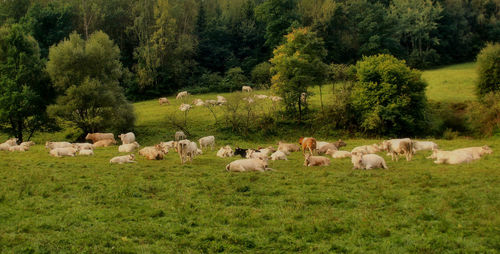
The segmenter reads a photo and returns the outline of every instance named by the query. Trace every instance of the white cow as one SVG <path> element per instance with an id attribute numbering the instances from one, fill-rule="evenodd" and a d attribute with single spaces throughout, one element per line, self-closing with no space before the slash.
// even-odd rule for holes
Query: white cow
<path id="1" fill-rule="evenodd" d="M 380 147 L 376 144 L 372 144 L 374 145 L 365 145 L 356 147 L 350 152 L 352 153 L 354 152 L 366 154 L 373 154 L 381 151 Z"/>
<path id="2" fill-rule="evenodd" d="M 93 148 L 94 148 L 92 144 L 88 143 L 73 143 L 73 148 L 74 148 L 81 151 L 82 150 L 93 150 Z"/>
<path id="3" fill-rule="evenodd" d="M 251 92 L 254 90 L 249 86 L 242 86 L 242 92 Z"/>
<path id="4" fill-rule="evenodd" d="M 353 163 L 354 169 L 368 169 L 381 168 L 388 169 L 388 168 L 385 161 L 381 156 L 374 154 L 365 154 L 357 152 L 353 152 L 355 153 L 351 153 L 351 162 Z"/>
<path id="5" fill-rule="evenodd" d="M 122 153 L 130 153 L 134 151 L 136 149 L 140 147 L 139 143 L 137 142 L 132 142 L 134 143 L 127 144 L 123 144 L 118 147 L 118 151 Z"/>
<path id="6" fill-rule="evenodd" d="M 223 158 L 227 157 L 231 157 L 234 156 L 234 152 L 230 146 L 226 145 L 226 146 L 219 148 L 221 149 L 217 152 L 217 156 Z"/>
<path id="7" fill-rule="evenodd" d="M 199 99 L 195 99 L 193 102 L 194 105 L 197 106 L 203 106 L 206 104 L 202 101 L 204 100 Z"/>
<path id="8" fill-rule="evenodd" d="M 262 95 L 261 94 L 253 96 L 258 99 L 265 99 L 269 97 L 266 95 Z"/>
<path id="9" fill-rule="evenodd" d="M 187 111 L 191 109 L 191 105 L 189 104 L 183 104 L 185 103 L 181 104 L 179 108 L 181 112 Z"/>
<path id="10" fill-rule="evenodd" d="M 118 138 L 120 138 L 122 142 L 122 144 L 131 144 L 136 141 L 136 138 L 134 133 L 133 132 L 129 132 L 125 134 L 122 134 L 118 135 Z"/>
<path id="11" fill-rule="evenodd" d="M 258 171 L 263 172 L 267 170 L 272 170 L 272 169 L 268 167 L 267 161 L 265 161 L 257 159 L 241 159 L 232 162 L 225 166 L 227 171 L 236 172 L 254 171 Z"/>
<path id="12" fill-rule="evenodd" d="M 439 146 L 435 143 L 431 141 L 413 141 L 413 154 L 416 154 L 416 152 L 426 150 L 431 150 L 439 149 Z"/>
<path id="13" fill-rule="evenodd" d="M 433 150 L 433 154 L 432 157 L 436 159 L 433 163 L 440 164 L 455 164 L 468 163 L 474 160 L 473 154 L 465 150 L 444 151 L 442 150 Z"/>
<path id="14" fill-rule="evenodd" d="M 265 154 L 260 152 L 256 152 L 255 150 L 249 149 L 246 154 L 246 158 L 251 159 L 261 159 L 259 160 L 267 161 L 268 159 L 268 155 Z"/>
<path id="15" fill-rule="evenodd" d="M 161 105 L 165 104 L 169 105 L 170 104 L 169 100 L 165 97 L 161 97 L 163 98 L 159 98 L 159 104 Z"/>
<path id="16" fill-rule="evenodd" d="M 196 155 L 198 153 L 198 149 L 196 143 L 188 140 L 182 140 L 177 143 L 177 151 L 181 160 L 181 164 L 183 164 L 187 161 L 192 162 L 192 160 Z"/>
<path id="17" fill-rule="evenodd" d="M 177 131 L 175 134 L 175 141 L 177 141 L 181 140 L 186 139 L 186 136 L 183 131 Z"/>
<path id="18" fill-rule="evenodd" d="M 330 164 L 330 159 L 326 157 L 320 156 L 312 156 L 311 154 L 307 154 L 305 155 L 304 166 L 329 166 Z"/>
<path id="19" fill-rule="evenodd" d="M 217 104 L 220 105 L 227 103 L 227 99 L 222 96 L 218 95 L 217 96 Z"/>
<path id="20" fill-rule="evenodd" d="M 411 161 L 413 154 L 413 144 L 410 138 L 405 138 L 403 139 L 395 139 L 387 140 L 382 142 L 382 149 L 390 153 L 393 161 L 395 160 L 398 161 L 399 157 L 400 154 L 405 155 L 407 161 Z"/>
<path id="21" fill-rule="evenodd" d="M 453 151 L 462 151 L 466 152 L 470 154 L 474 160 L 481 158 L 482 156 L 486 154 L 490 154 L 493 152 L 491 148 L 490 147 L 485 145 L 486 146 L 478 147 L 472 147 L 457 149 Z"/>
<path id="22" fill-rule="evenodd" d="M 55 148 L 50 151 L 50 155 L 57 157 L 63 157 L 67 156 L 70 157 L 74 157 L 77 151 L 78 150 L 72 147 L 65 147 L 63 148 Z"/>
<path id="23" fill-rule="evenodd" d="M 279 150 L 277 151 L 272 154 L 271 155 L 271 160 L 288 160 L 286 154 L 282 151 Z"/>
<path id="24" fill-rule="evenodd" d="M 93 150 L 89 149 L 82 149 L 84 150 L 79 150 L 79 155 L 82 156 L 93 156 L 94 154 Z"/>
<path id="25" fill-rule="evenodd" d="M 181 91 L 183 92 L 179 92 L 176 97 L 176 99 L 181 99 L 188 96 L 190 94 L 186 91 Z"/>
<path id="26" fill-rule="evenodd" d="M 212 151 L 215 144 L 215 137 L 213 136 L 207 136 L 199 139 L 200 148 L 202 149 L 208 147 L 209 145 Z"/>
<path id="27" fill-rule="evenodd" d="M 146 159 L 151 160 L 162 160 L 167 153 L 168 155 L 168 148 L 165 147 L 160 144 L 157 144 L 159 145 L 144 147 L 143 149 L 139 150 L 139 155 L 144 156 Z"/>
<path id="28" fill-rule="evenodd" d="M 52 142 L 48 141 L 47 143 L 46 141 L 45 148 L 52 150 L 56 148 L 66 148 L 73 147 L 73 145 L 71 143 L 67 142 Z"/>
<path id="29" fill-rule="evenodd" d="M 135 157 L 135 155 L 133 154 L 129 154 L 131 155 L 119 156 L 115 157 L 110 160 L 110 163 L 115 163 L 119 164 L 128 163 L 136 163 L 136 161 L 134 161 Z"/>
<path id="30" fill-rule="evenodd" d="M 282 101 L 284 99 L 282 97 L 276 96 L 270 96 L 269 99 L 270 97 L 271 101 L 276 102 Z"/>
<path id="31" fill-rule="evenodd" d="M 346 158 L 350 158 L 351 156 L 351 152 L 347 151 L 343 151 L 335 150 L 328 149 L 326 153 L 324 154 L 330 155 L 333 157 L 331 158 L 337 159 Z"/>

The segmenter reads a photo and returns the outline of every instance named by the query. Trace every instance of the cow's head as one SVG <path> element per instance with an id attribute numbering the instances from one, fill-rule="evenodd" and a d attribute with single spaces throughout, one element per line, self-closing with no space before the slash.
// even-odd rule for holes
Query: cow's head
<path id="1" fill-rule="evenodd" d="M 304 139 L 304 137 L 300 137 L 299 140 L 298 144 L 299 143 L 301 146 Z"/>
<path id="2" fill-rule="evenodd" d="M 338 148 L 342 147 L 347 145 L 345 142 L 340 139 L 333 144 Z"/>

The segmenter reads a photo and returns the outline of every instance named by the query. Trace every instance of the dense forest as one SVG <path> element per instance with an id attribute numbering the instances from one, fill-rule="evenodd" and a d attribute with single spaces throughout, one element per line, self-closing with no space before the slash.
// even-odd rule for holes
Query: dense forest
<path id="1" fill-rule="evenodd" d="M 353 64 L 363 56 L 386 53 L 405 60 L 411 67 L 422 68 L 473 60 L 485 42 L 500 42 L 500 2 L 495 0 L 324 0 L 98 0 L 1 0 L 0 5 L 0 25 L 9 25 L 17 23 L 38 42 L 41 57 L 47 59 L 50 47 L 67 38 L 74 30 L 85 39 L 97 31 L 103 31 L 120 49 L 120 61 L 126 69 L 120 83 L 130 101 L 144 99 L 173 93 L 183 88 L 199 91 L 218 90 L 210 84 L 224 79 L 227 75 L 242 74 L 252 81 L 252 71 L 265 68 L 275 49 L 294 28 L 309 27 L 323 40 L 327 53 L 324 59 L 327 64 Z"/>

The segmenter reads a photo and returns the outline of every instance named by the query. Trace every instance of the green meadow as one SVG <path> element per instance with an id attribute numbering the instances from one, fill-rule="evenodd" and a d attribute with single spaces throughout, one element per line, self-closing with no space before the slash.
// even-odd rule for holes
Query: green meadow
<path id="1" fill-rule="evenodd" d="M 388 163 L 389 170 L 352 170 L 350 159 L 333 159 L 329 167 L 304 167 L 301 153 L 293 153 L 287 161 L 271 161 L 269 166 L 275 170 L 266 172 L 227 173 L 224 166 L 236 158 L 219 158 L 215 156 L 217 149 L 207 150 L 190 164 L 180 165 L 180 158 L 172 150 L 163 161 L 148 161 L 137 155 L 137 164 L 111 165 L 109 159 L 119 154 L 116 147 L 97 148 L 93 157 L 51 158 L 42 144 L 49 139 L 64 139 L 65 131 L 57 133 L 42 133 L 33 138 L 37 144 L 30 151 L 22 153 L 0 152 L 0 253 L 285 253 L 289 252 L 320 253 L 500 253 L 500 181 L 499 162 L 500 138 L 478 139 L 433 140 L 446 150 L 472 146 L 490 145 L 494 153 L 470 164 L 456 165 L 436 165 L 427 157 L 431 152 L 419 152 L 411 163 L 402 159 L 395 163 L 381 153 Z M 134 103 L 137 120 L 134 131 L 140 144 L 144 146 L 170 140 L 177 129 L 169 123 L 181 102 L 170 96 L 171 106 L 161 106 L 154 100 Z M 436 101 L 461 101 L 473 99 L 474 64 L 464 64 L 424 72 L 424 78 L 429 82 L 428 97 Z M 196 107 L 188 113 L 188 124 L 193 140 L 215 133 L 217 146 L 227 145 L 256 148 L 276 144 L 280 139 L 256 141 L 233 137 L 226 133 L 218 135 L 215 131 L 215 119 L 206 108 Z M 345 151 L 364 144 L 372 144 L 381 140 L 347 139 Z M 214 99 L 217 94 L 191 95 L 189 103 L 195 98 Z M 323 89 L 325 104 L 332 91 L 326 85 Z M 319 107 L 319 94 L 316 87 L 312 105 Z M 297 136 L 283 137 L 284 141 L 297 142 Z M 321 140 L 334 141 L 341 137 L 322 137 Z M 264 103 L 260 110 L 269 110 L 271 103 Z M 450 89 L 460 96 L 451 96 Z"/>

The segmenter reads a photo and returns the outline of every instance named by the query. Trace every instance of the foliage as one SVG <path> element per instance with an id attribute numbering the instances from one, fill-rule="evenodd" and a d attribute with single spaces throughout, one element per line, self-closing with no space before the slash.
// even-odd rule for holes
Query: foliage
<path id="1" fill-rule="evenodd" d="M 322 60 L 326 55 L 326 51 L 323 46 L 323 41 L 313 32 L 308 28 L 299 28 L 294 30 L 286 36 L 286 42 L 274 50 L 274 56 L 270 61 L 273 65 L 271 70 L 273 74 L 272 81 L 273 88 L 283 99 L 288 113 L 297 112 L 298 106 L 299 117 L 298 121 L 300 122 L 302 117 L 302 107 L 307 105 L 302 105 L 301 94 L 307 92 L 307 87 L 314 85 L 322 84 L 327 72 L 327 67 Z"/>
<path id="2" fill-rule="evenodd" d="M 40 54 L 40 50 L 35 39 L 25 33 L 20 25 L 14 25 L 12 26 L 5 26 L 0 28 L 0 122 L 8 126 L 7 132 L 16 137 L 22 142 L 26 131 L 29 140 L 35 131 L 40 129 L 47 124 L 47 117 L 45 113 L 46 106 L 51 103 L 54 97 L 48 76 L 44 69 L 45 63 L 41 58 Z"/>
<path id="3" fill-rule="evenodd" d="M 119 60 L 119 50 L 104 32 L 96 32 L 85 41 L 76 33 L 71 34 L 69 39 L 63 41 L 56 46 L 51 47 L 49 54 L 49 61 L 46 67 L 54 84 L 64 94 L 59 97 L 56 105 L 52 105 L 49 110 L 51 114 L 73 123 L 85 133 L 110 129 L 123 131 L 133 127 L 134 119 L 132 106 L 125 99 L 123 91 L 118 83 L 123 73 L 123 68 Z"/>
<path id="4" fill-rule="evenodd" d="M 227 92 L 237 91 L 241 90 L 242 86 L 247 85 L 248 81 L 247 77 L 244 74 L 242 69 L 238 67 L 237 68 L 233 68 L 228 70 L 217 91 L 222 92 L 222 91 Z"/>
<path id="5" fill-rule="evenodd" d="M 283 36 L 287 34 L 291 25 L 297 20 L 297 15 L 295 10 L 297 1 L 295 0 L 269 0 L 265 1 L 256 7 L 256 15 L 257 19 L 265 24 L 265 32 L 266 45 L 271 49 L 273 49 L 282 43 L 283 39 Z"/>
<path id="6" fill-rule="evenodd" d="M 488 44 L 479 54 L 477 58 L 478 72 L 478 76 L 477 91 L 480 96 L 483 96 L 488 93 L 493 92 L 500 92 L 500 42 L 495 44 Z"/>
<path id="7" fill-rule="evenodd" d="M 268 88 L 270 87 L 271 79 L 271 64 L 268 62 L 263 62 L 255 66 L 251 73 L 251 79 L 253 83 L 260 87 L 264 88 Z"/>
<path id="8" fill-rule="evenodd" d="M 490 136 L 496 133 L 500 130 L 500 93 L 492 93 L 484 94 L 480 101 L 474 102 L 469 106 L 468 111 L 470 117 L 469 120 L 471 127 L 476 133 L 476 135 L 481 136 Z"/>
<path id="9" fill-rule="evenodd" d="M 365 57 L 360 61 L 356 65 L 358 81 L 352 96 L 353 104 L 358 116 L 359 125 L 364 132 L 371 134 L 382 135 L 405 136 L 422 134 L 426 128 L 425 114 L 426 106 L 426 102 L 425 89 L 427 85 L 421 78 L 421 73 L 406 66 L 405 62 L 397 59 L 393 56 L 381 54 L 376 56 Z"/>

